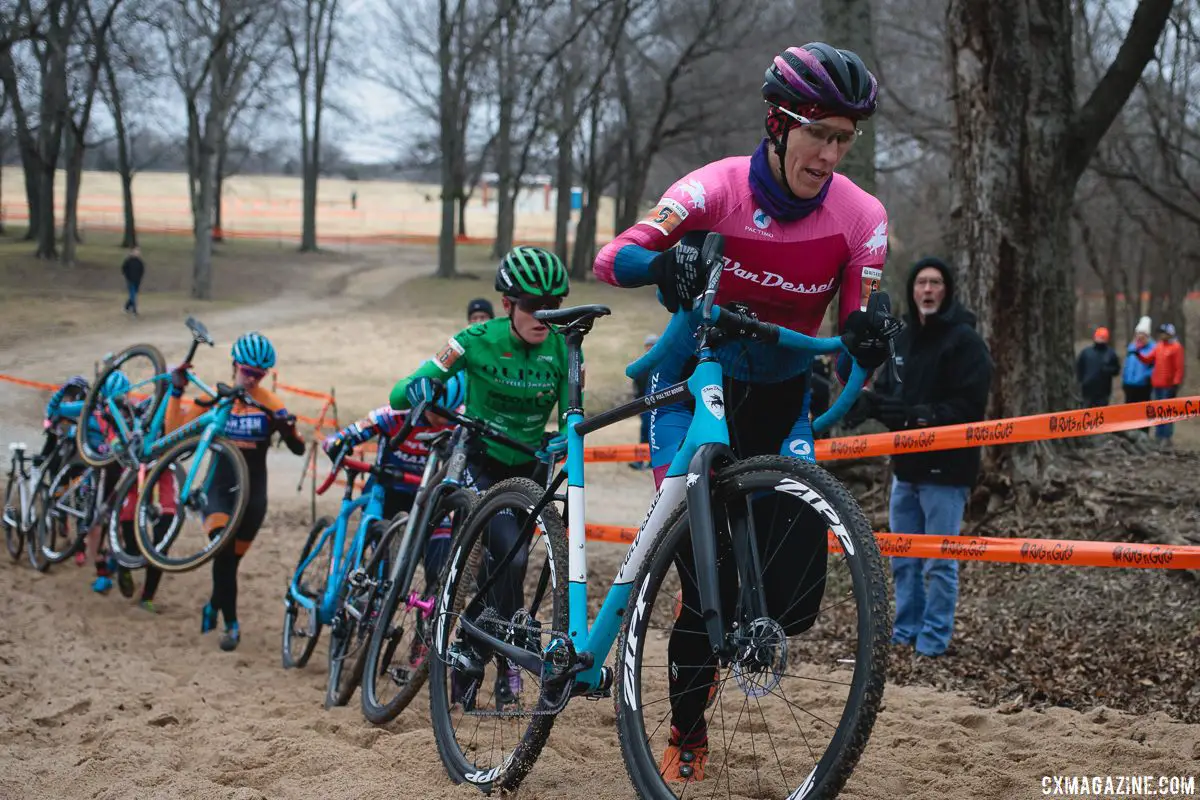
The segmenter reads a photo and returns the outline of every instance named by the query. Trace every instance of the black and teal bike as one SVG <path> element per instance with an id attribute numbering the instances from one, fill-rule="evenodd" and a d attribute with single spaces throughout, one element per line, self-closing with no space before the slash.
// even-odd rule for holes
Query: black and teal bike
<path id="1" fill-rule="evenodd" d="M 687 379 L 594 417 L 584 417 L 581 381 L 582 339 L 610 311 L 601 305 L 536 312 L 565 336 L 569 357 L 569 407 L 565 440 L 566 464 L 546 489 L 524 478 L 499 482 L 481 496 L 471 517 L 453 543 L 435 613 L 430 680 L 431 714 L 439 752 L 451 778 L 489 792 L 515 790 L 535 763 L 558 716 L 573 697 L 615 697 L 616 725 L 624 760 L 637 796 L 656 800 L 686 796 L 832 797 L 841 789 L 867 743 L 882 698 L 890 623 L 886 572 L 868 521 L 845 487 L 814 462 L 783 456 L 741 457 L 732 449 L 724 403 L 725 374 L 714 350 L 718 344 L 750 339 L 814 355 L 842 351 L 839 338 L 813 338 L 716 305 L 723 242 L 712 234 L 701 251 L 710 276 L 700 312 L 676 315 L 658 346 L 696 346 L 697 364 Z M 585 515 L 584 437 L 610 424 L 690 398 L 696 407 L 690 426 L 608 592 L 602 599 L 589 599 Z M 673 699 L 668 675 L 685 667 L 701 677 L 685 691 L 700 694 L 707 727 L 707 768 L 704 782 L 667 783 L 658 768 L 670 734 Z M 807 538 L 812 559 L 829 559 L 806 600 L 815 609 L 799 624 L 768 602 L 761 576 L 787 556 L 771 545 L 793 530 Z M 684 605 L 703 620 L 699 663 L 681 664 L 668 657 L 670 634 Z M 495 579 L 513 558 L 527 562 L 522 598 L 501 603 Z M 822 430 L 849 410 L 867 374 L 856 364 L 844 392 L 813 427 Z M 501 514 L 520 524 L 518 540 L 502 558 L 488 548 L 489 529 Z M 867 311 L 891 322 L 878 296 Z M 682 580 L 699 591 L 691 602 L 680 595 Z M 808 565 L 796 563 L 797 584 Z M 567 520 L 560 510 L 564 482 Z"/>

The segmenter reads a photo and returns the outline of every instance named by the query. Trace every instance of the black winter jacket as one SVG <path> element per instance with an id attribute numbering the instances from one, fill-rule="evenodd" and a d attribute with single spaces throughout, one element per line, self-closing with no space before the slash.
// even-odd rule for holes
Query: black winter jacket
<path id="1" fill-rule="evenodd" d="M 895 363 L 901 384 L 896 386 L 888 369 L 881 369 L 875 381 L 877 394 L 898 397 L 903 401 L 906 416 L 905 429 L 921 428 L 981 421 L 984 417 L 991 381 L 993 365 L 987 346 L 975 329 L 976 317 L 955 300 L 953 274 L 949 267 L 936 259 L 923 259 L 914 266 L 908 281 L 909 312 L 906 318 L 907 325 L 897 338 Z M 896 478 L 907 482 L 970 486 L 977 480 L 981 460 L 980 447 L 894 455 L 893 460 Z M 911 298 L 917 272 L 929 266 L 937 267 L 943 274 L 947 293 L 938 313 L 925 319 L 923 324 Z"/>

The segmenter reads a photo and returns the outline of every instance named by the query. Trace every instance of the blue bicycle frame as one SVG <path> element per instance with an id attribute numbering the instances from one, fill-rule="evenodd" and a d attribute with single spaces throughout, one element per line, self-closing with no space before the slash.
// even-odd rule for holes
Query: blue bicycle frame
<path id="1" fill-rule="evenodd" d="M 575 675 L 577 691 L 602 690 L 610 680 L 603 665 L 616 637 L 639 569 L 676 508 L 688 497 L 691 508 L 708 508 L 709 471 L 722 456 L 733 460 L 723 399 L 724 374 L 713 347 L 709 345 L 708 332 L 726 315 L 737 325 L 760 329 L 777 338 L 779 347 L 816 354 L 840 352 L 845 347 L 840 337 L 816 338 L 782 327 L 768 326 L 713 305 L 721 270 L 713 269 L 700 316 L 702 331 L 697 367 L 686 380 L 589 419 L 584 419 L 580 383 L 583 330 L 572 330 L 568 324 L 563 331 L 567 340 L 571 398 L 567 417 L 568 577 L 568 629 L 576 654 L 590 653 L 592 665 Z M 588 591 L 585 504 L 584 438 L 588 433 L 654 408 L 678 403 L 689 394 L 696 399 L 693 419 L 626 557 L 593 622 L 588 620 Z M 626 370 L 630 378 L 646 373 L 672 347 L 692 340 L 695 316 L 678 311 L 655 347 Z M 847 384 L 835 404 L 814 423 L 814 431 L 825 430 L 852 407 L 869 373 L 855 362 Z M 701 575 L 702 608 L 718 610 L 708 621 L 711 633 L 721 637 L 717 590 L 716 557 L 697 553 L 697 563 L 706 566 L 710 576 Z M 704 521 L 693 515 L 692 524 L 712 526 L 711 516 Z M 715 537 L 698 535 L 693 539 L 711 544 Z"/>
<path id="2" fill-rule="evenodd" d="M 324 530 L 306 559 L 299 566 L 292 577 L 288 591 L 290 598 L 316 616 L 321 625 L 330 624 L 341 605 L 348 576 L 361 565 L 371 521 L 382 520 L 386 488 L 376 477 L 370 476 L 357 498 L 353 498 L 354 477 L 348 480 L 340 511 L 333 523 Z M 307 596 L 299 588 L 299 579 L 326 544 L 331 536 L 333 551 L 329 577 L 318 602 Z M 348 554 L 345 545 L 350 519 L 361 510 L 361 517 Z M 387 448 L 380 442 L 378 462 Z"/>
<path id="3" fill-rule="evenodd" d="M 125 453 L 137 463 L 153 460 L 174 444 L 203 429 L 203 434 L 195 452 L 195 457 L 179 491 L 179 502 L 185 502 L 190 498 L 196 469 L 214 437 L 224 430 L 232 411 L 233 399 L 222 398 L 209 410 L 170 433 L 160 436 L 163 429 L 169 400 L 161 401 L 145 432 L 136 422 L 132 428 L 128 425 L 117 401 L 136 392 L 139 388 L 169 380 L 170 376 L 164 373 L 133 385 L 122 394 L 106 398 L 110 416 L 117 430 L 119 441 L 113 445 L 118 453 Z M 217 397 L 219 393 L 189 372 L 188 380 L 211 397 Z M 208 481 L 212 479 L 214 473 L 210 471 Z"/>

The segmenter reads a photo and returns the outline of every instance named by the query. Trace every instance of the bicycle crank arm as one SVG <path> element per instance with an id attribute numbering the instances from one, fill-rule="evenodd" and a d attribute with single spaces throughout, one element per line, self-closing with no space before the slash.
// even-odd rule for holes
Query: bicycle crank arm
<path id="1" fill-rule="evenodd" d="M 543 666 L 543 660 L 541 656 L 523 648 L 506 642 L 491 635 L 465 617 L 460 617 L 459 622 L 460 626 L 460 635 L 472 644 L 488 649 L 505 657 L 510 663 L 515 664 L 534 674 L 540 674 Z"/>

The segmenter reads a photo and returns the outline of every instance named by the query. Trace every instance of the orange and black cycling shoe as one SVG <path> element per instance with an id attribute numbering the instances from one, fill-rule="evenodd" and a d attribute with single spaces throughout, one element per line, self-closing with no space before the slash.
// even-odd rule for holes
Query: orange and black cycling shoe
<path id="1" fill-rule="evenodd" d="M 703 780 L 708 753 L 706 729 L 685 739 L 676 727 L 672 726 L 669 742 L 660 762 L 660 774 L 665 781 L 675 783 L 688 783 Z"/>

